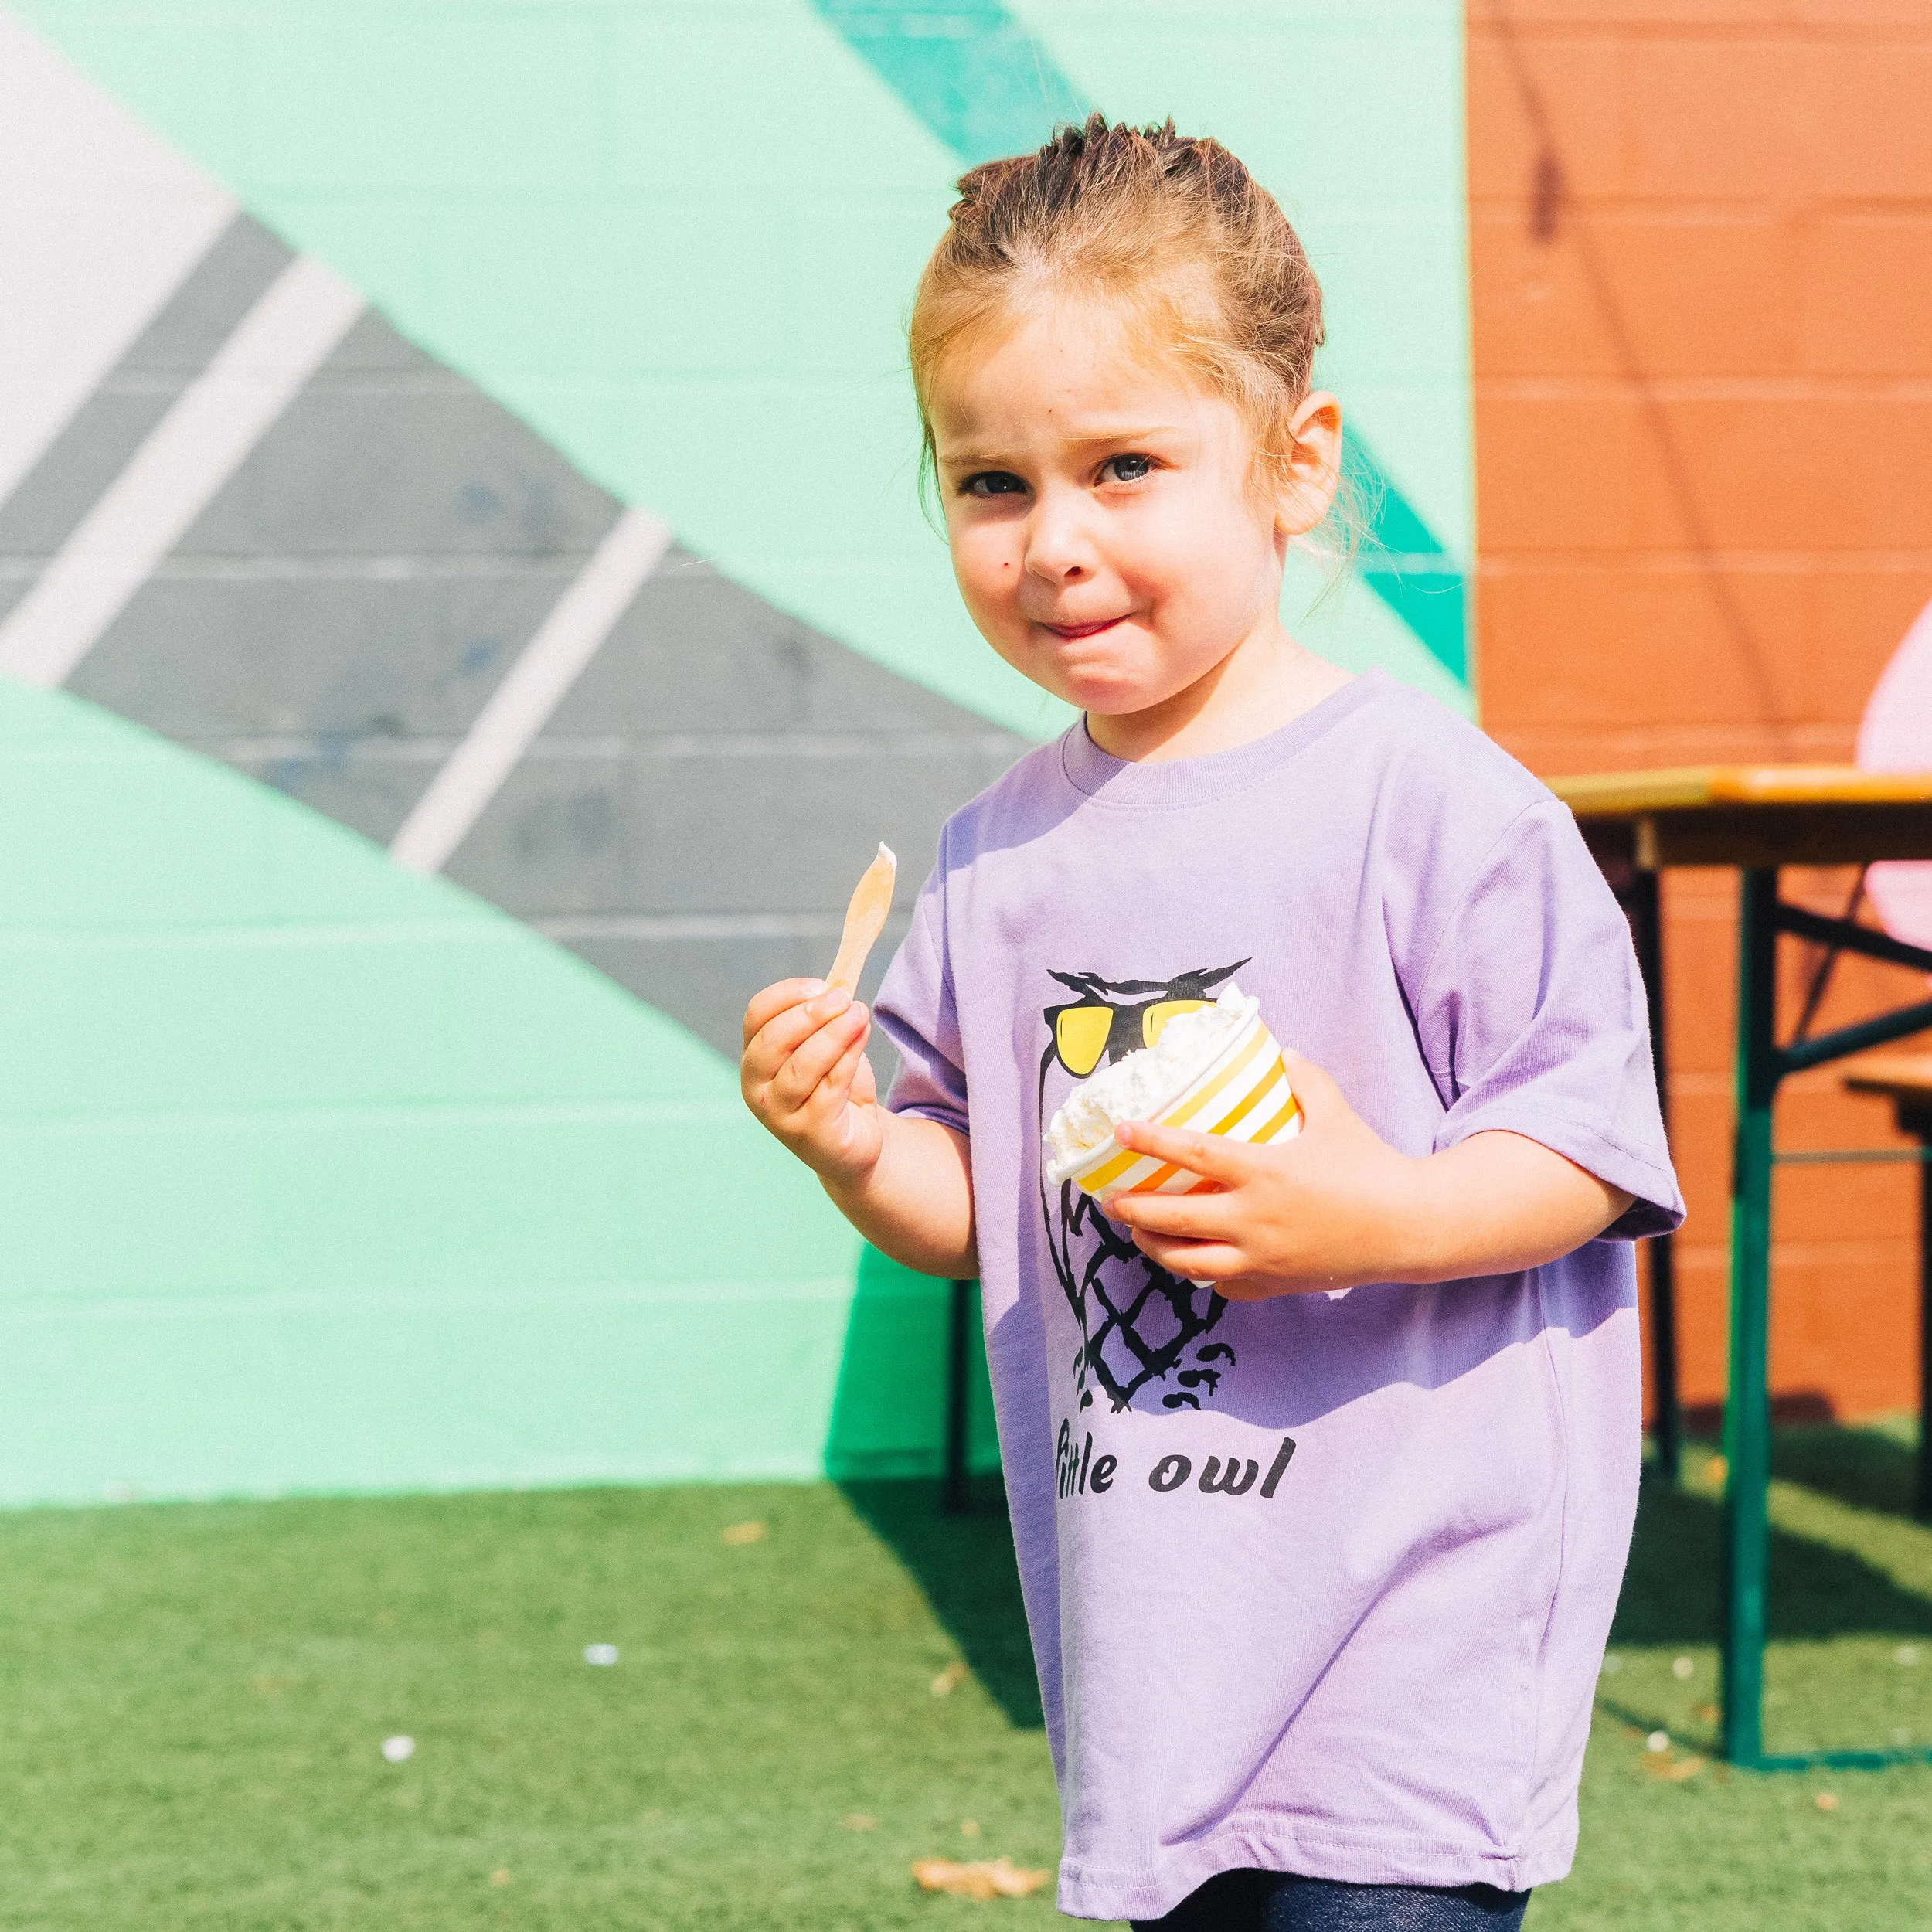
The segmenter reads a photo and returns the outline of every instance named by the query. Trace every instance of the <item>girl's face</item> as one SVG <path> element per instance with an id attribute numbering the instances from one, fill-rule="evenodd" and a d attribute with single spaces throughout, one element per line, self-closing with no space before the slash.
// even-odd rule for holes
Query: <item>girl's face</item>
<path id="1" fill-rule="evenodd" d="M 1278 500 L 1264 499 L 1255 485 L 1253 437 L 1233 406 L 1199 388 L 1178 369 L 1162 369 L 1131 352 L 1115 320 L 1092 304 L 1064 301 L 1030 312 L 990 346 L 957 352 L 936 373 L 927 400 L 954 574 L 972 619 L 995 651 L 1034 682 L 1089 713 L 1117 719 L 1196 708 L 1234 655 L 1286 644 L 1277 612 L 1287 542 L 1319 521 L 1332 494 L 1338 414 L 1332 397 L 1311 394 L 1301 409 L 1308 476 Z"/>

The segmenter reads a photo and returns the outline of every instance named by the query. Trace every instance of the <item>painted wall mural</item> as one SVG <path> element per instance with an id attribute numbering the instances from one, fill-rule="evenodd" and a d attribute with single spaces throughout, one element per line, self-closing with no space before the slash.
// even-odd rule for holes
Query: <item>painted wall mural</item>
<path id="1" fill-rule="evenodd" d="M 31 0 L 0 15 L 0 948 L 9 1074 L 0 1100 L 8 1402 L 0 1406 L 0 1498 L 23 1499 L 919 1469 L 938 1447 L 940 1291 L 860 1247 L 738 1107 L 731 1065 L 747 992 L 829 954 L 850 879 L 881 835 L 900 851 L 909 901 L 947 813 L 1061 719 L 970 635 L 912 490 L 914 439 L 897 330 L 961 165 L 1029 144 L 1087 101 L 1220 132 L 1281 192 L 1330 287 L 1332 351 L 1373 530 L 1361 575 L 1305 620 L 1317 645 L 1472 702 L 1459 19 L 1454 6 L 889 5 L 781 0 L 518 13 L 454 3 L 136 7 L 106 0 Z M 1297 622 L 1324 577 L 1311 558 L 1290 586 Z"/>

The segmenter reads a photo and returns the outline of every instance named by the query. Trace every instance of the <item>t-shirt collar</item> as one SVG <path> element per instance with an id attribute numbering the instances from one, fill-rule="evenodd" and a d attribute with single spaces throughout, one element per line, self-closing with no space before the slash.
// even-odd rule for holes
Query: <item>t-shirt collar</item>
<path id="1" fill-rule="evenodd" d="M 1095 802 L 1136 808 L 1182 805 L 1202 802 L 1242 791 L 1277 770 L 1345 718 L 1389 691 L 1395 681 L 1377 667 L 1366 672 L 1288 723 L 1248 743 L 1192 757 L 1151 762 L 1122 760 L 1103 750 L 1093 741 L 1083 717 L 1060 740 L 1060 767 L 1069 784 Z"/>

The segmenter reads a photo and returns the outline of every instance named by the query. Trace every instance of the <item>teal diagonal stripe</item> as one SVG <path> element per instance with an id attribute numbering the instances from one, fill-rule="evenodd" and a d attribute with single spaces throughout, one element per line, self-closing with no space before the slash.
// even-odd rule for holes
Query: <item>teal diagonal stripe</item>
<path id="1" fill-rule="evenodd" d="M 1060 121 L 1082 118 L 1089 110 L 1080 93 L 1001 0 L 812 0 L 819 14 L 864 58 L 931 132 L 968 165 L 1039 146 Z M 1468 679 L 1466 583 L 1463 572 L 1357 434 L 1350 430 L 1345 440 L 1345 465 L 1369 521 L 1361 564 L 1365 580 L 1437 659 L 1465 685 Z"/>
<path id="2" fill-rule="evenodd" d="M 1409 501 L 1398 491 L 1355 430 L 1344 426 L 1344 469 L 1367 524 L 1359 561 L 1365 580 L 1444 667 L 1465 685 L 1468 682 L 1466 589 L 1464 575 Z"/>
<path id="3" fill-rule="evenodd" d="M 1022 25 L 998 0 L 957 0 L 952 4 L 917 4 L 915 0 L 814 0 L 818 12 L 874 68 L 927 127 L 968 165 L 1038 147 L 1061 121 L 1083 119 L 1088 111 L 1080 94 Z"/>

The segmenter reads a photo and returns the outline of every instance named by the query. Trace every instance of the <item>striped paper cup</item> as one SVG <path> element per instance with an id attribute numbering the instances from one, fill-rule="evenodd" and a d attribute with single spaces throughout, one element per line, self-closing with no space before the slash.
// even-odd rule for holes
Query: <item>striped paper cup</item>
<path id="1" fill-rule="evenodd" d="M 1288 1080 L 1280 1047 L 1257 1011 L 1182 1094 L 1152 1117 L 1157 1124 L 1216 1134 L 1257 1145 L 1290 1138 L 1300 1131 L 1304 1117 Z M 1118 1192 L 1189 1192 L 1213 1186 L 1197 1175 L 1153 1157 L 1122 1148 L 1111 1138 L 1067 1177 L 1085 1192 L 1097 1196 Z"/>
<path id="2" fill-rule="evenodd" d="M 1301 1130 L 1305 1118 L 1290 1084 L 1279 1046 L 1257 1011 L 1196 1080 L 1154 1117 L 1155 1124 L 1218 1134 L 1256 1145 L 1291 1138 Z M 1214 1184 L 1171 1164 L 1121 1148 L 1111 1138 L 1067 1177 L 1085 1192 L 1095 1196 L 1123 1192 L 1182 1193 L 1210 1189 Z M 1194 1278 L 1192 1286 L 1210 1288 L 1214 1284 Z"/>

